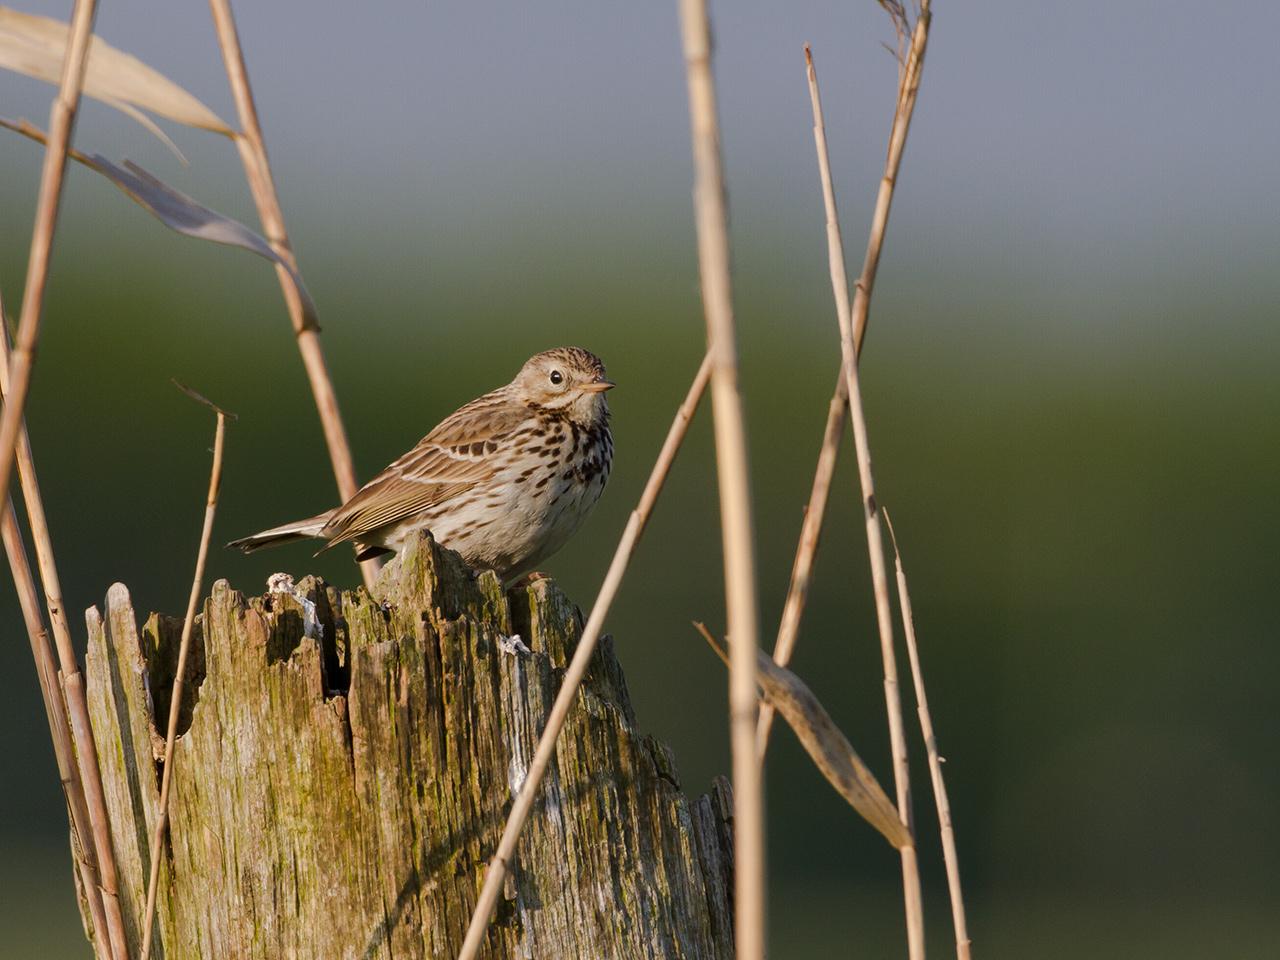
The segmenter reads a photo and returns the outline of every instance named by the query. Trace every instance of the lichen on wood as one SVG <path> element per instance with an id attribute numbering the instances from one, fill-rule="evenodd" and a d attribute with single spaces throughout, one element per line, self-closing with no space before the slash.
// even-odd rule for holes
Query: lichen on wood
<path id="1" fill-rule="evenodd" d="M 582 626 L 581 612 L 547 579 L 505 593 L 492 572 L 475 573 L 424 534 L 384 570 L 373 592 L 343 592 L 309 577 L 292 592 L 248 598 L 217 582 L 198 625 L 173 772 L 170 830 L 157 904 L 155 958 L 445 958 L 457 954 L 490 857 Z M 695 803 L 682 794 L 670 749 L 638 731 L 623 675 L 607 639 L 600 648 L 566 725 L 538 805 L 521 838 L 515 870 L 487 938 L 485 956 L 496 958 L 731 958 L 731 800 L 723 780 Z M 163 745 L 153 718 L 167 715 L 180 622 L 153 614 L 139 631 L 127 590 L 117 583 L 108 591 L 105 613 L 90 609 L 87 666 L 90 703 L 120 871 L 122 905 L 134 953 L 138 948 Z"/>

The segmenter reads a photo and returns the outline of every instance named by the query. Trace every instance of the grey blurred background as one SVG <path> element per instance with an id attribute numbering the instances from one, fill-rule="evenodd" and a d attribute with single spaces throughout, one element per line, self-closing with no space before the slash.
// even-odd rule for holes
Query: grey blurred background
<path id="1" fill-rule="evenodd" d="M 1277 896 L 1276 625 L 1280 262 L 1279 15 L 1270 4 L 940 2 L 874 304 L 863 369 L 879 492 L 899 527 L 952 799 L 977 957 L 1274 957 L 1280 924 Z M 532 351 L 577 342 L 602 354 L 614 379 L 618 458 L 609 492 L 583 533 L 546 567 L 585 609 L 702 349 L 692 218 L 686 102 L 674 4 L 239 4 L 240 28 L 291 233 L 325 327 L 324 342 L 362 476 L 371 475 L 460 403 L 506 380 Z M 175 237 L 87 170 L 72 169 L 60 227 L 29 418 L 71 611 L 98 603 L 113 580 L 127 582 L 140 609 L 183 610 L 208 470 L 209 418 L 167 384 L 176 375 L 235 412 L 216 536 L 219 542 L 329 506 L 336 492 L 273 272 L 253 256 Z M 871 0 L 838 3 L 713 5 L 755 495 L 764 642 L 771 643 L 839 355 L 800 46 L 815 44 L 850 266 L 860 263 L 896 83 L 886 18 Z M 723 624 L 713 461 L 706 412 L 698 420 L 610 620 L 643 726 L 673 744 L 689 793 L 728 768 L 725 675 L 687 623 Z M 897 859 L 821 780 L 781 727 L 768 766 L 772 957 L 903 956 Z M 0 589 L 0 783 L 0 955 L 87 958 L 72 897 L 64 812 L 26 640 L 11 589 Z M 848 442 L 796 664 L 879 775 L 889 778 L 878 650 Z M 179 81 L 228 119 L 234 116 L 206 9 L 200 4 L 104 3 L 98 33 Z M 76 142 L 116 160 L 128 156 L 216 209 L 256 223 L 234 149 L 218 136 L 167 127 L 193 161 L 186 170 L 131 120 L 89 103 Z M 40 150 L 8 133 L 0 137 L 0 284 L 12 312 L 20 298 Z M 306 546 L 246 558 L 218 549 L 209 572 L 251 592 L 280 568 L 354 585 L 358 571 L 336 552 L 313 562 Z M 912 740 L 933 955 L 947 955 L 951 930 L 919 738 Z M 46 123 L 51 87 L 2 75 L 0 113 Z M 70 4 L 27 2 L 22 8 L 66 18 Z"/>

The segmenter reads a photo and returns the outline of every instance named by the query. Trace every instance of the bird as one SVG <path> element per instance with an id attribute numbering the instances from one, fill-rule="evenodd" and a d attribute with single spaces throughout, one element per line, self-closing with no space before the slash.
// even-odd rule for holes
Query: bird
<path id="1" fill-rule="evenodd" d="M 526 361 L 512 381 L 460 407 L 337 508 L 228 543 L 245 553 L 309 537 L 328 541 L 316 555 L 342 543 L 354 542 L 358 561 L 399 550 L 425 527 L 441 545 L 457 551 L 472 568 L 494 570 L 505 584 L 517 580 L 560 549 L 583 522 L 599 500 L 612 469 L 613 443 L 606 393 L 614 387 L 600 358 L 586 349 L 570 346 L 541 351 Z"/>

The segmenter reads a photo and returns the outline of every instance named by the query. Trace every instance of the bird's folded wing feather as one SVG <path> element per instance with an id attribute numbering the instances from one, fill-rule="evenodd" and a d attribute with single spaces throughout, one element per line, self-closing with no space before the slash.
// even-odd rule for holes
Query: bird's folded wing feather
<path id="1" fill-rule="evenodd" d="M 321 535 L 329 540 L 329 546 L 354 539 L 369 532 L 401 522 L 461 495 L 495 475 L 494 453 L 529 415 L 523 407 L 490 393 L 464 406 L 442 422 L 416 446 L 382 471 L 332 514 Z"/>

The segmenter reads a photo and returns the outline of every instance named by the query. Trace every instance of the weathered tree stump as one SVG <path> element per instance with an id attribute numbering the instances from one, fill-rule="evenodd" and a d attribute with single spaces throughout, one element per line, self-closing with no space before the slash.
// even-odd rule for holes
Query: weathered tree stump
<path id="1" fill-rule="evenodd" d="M 157 958 L 447 958 L 457 954 L 491 854 L 582 626 L 581 612 L 548 580 L 505 594 L 491 571 L 477 576 L 425 534 L 385 569 L 375 592 L 341 592 L 309 577 L 292 592 L 247 599 L 223 582 L 215 584 L 196 633 L 173 773 L 170 838 L 164 855 L 153 954 Z M 732 957 L 730 803 L 724 782 L 692 804 L 681 791 L 667 746 L 637 732 L 623 676 L 606 639 L 573 708 L 485 945 L 492 958 L 728 958 Z M 154 718 L 167 716 L 181 621 L 153 614 L 139 632 L 127 590 L 117 583 L 108 591 L 105 616 L 89 609 L 88 686 L 133 956 L 138 953 L 163 744 Z"/>

